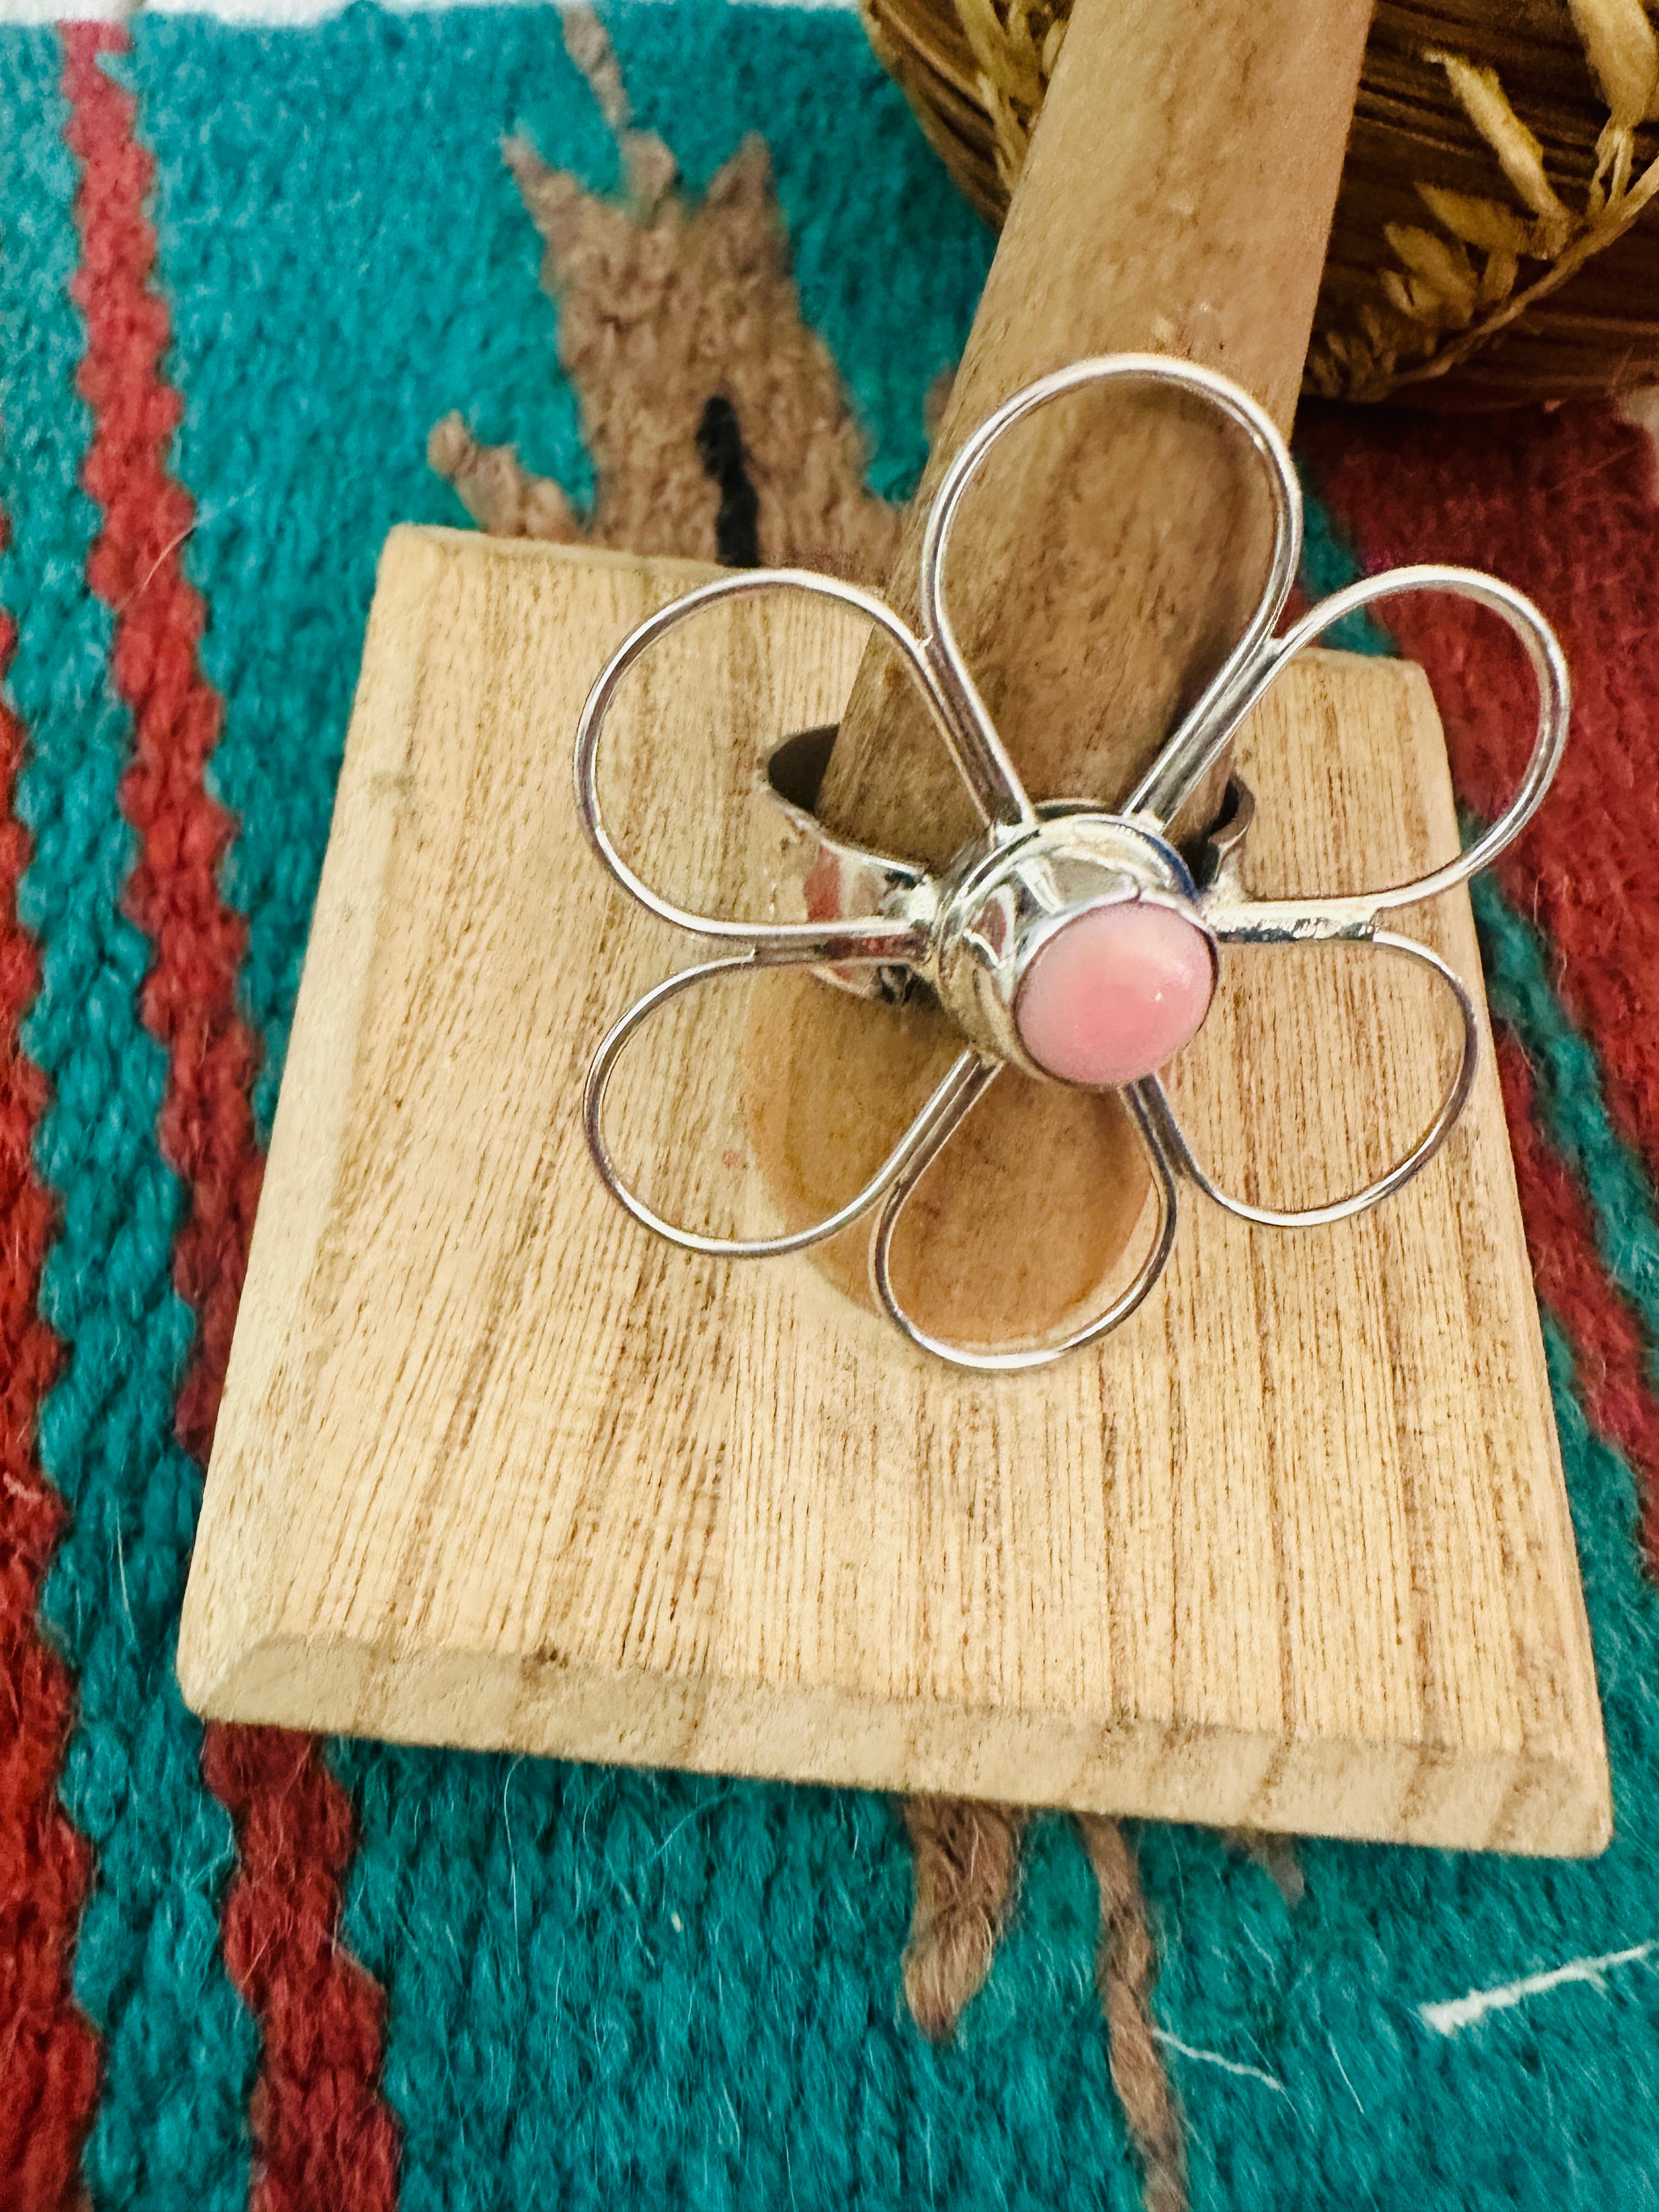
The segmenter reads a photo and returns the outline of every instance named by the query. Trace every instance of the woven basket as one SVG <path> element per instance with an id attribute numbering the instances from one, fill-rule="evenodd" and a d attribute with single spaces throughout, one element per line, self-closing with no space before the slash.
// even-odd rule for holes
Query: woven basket
<path id="1" fill-rule="evenodd" d="M 1432 6 L 1380 0 L 1369 41 L 1306 370 L 1305 389 L 1322 396 L 1479 406 L 1562 398 L 1659 381 L 1659 217 L 1644 214 L 1659 191 L 1659 41 L 1639 0 L 1439 0 Z M 860 0 L 871 41 L 963 190 L 994 224 L 1000 223 L 1064 37 L 1071 0 Z"/>

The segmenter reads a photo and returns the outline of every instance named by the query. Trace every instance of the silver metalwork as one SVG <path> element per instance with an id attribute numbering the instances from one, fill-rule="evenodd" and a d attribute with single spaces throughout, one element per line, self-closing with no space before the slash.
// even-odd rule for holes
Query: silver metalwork
<path id="1" fill-rule="evenodd" d="M 1214 947 L 1190 873 L 1177 851 L 1145 825 L 1068 801 L 1040 805 L 1031 823 L 970 844 L 939 880 L 930 948 L 913 970 L 930 988 L 967 1037 L 984 1051 L 1035 1076 L 1054 1079 L 1027 1053 L 1018 1027 L 1015 1007 L 1022 981 L 1044 944 L 1082 915 L 1106 907 L 1133 903 L 1168 907 L 1193 921 Z"/>
<path id="2" fill-rule="evenodd" d="M 919 636 L 875 596 L 837 580 L 792 570 L 738 572 L 699 588 L 653 616 L 627 638 L 594 684 L 576 732 L 576 801 L 590 842 L 615 880 L 658 919 L 738 951 L 672 975 L 630 1006 L 601 1042 L 587 1076 L 583 1115 L 590 1150 L 605 1185 L 637 1222 L 688 1251 L 735 1259 L 802 1251 L 879 1207 L 871 1245 L 871 1280 L 882 1308 L 912 1345 L 962 1368 L 988 1373 L 1034 1368 L 1097 1340 L 1136 1310 L 1162 1273 L 1176 1237 L 1180 1180 L 1247 1222 L 1276 1228 L 1316 1226 L 1349 1218 L 1382 1201 L 1421 1170 L 1445 1143 L 1470 1093 L 1480 1037 L 1469 991 L 1431 949 L 1379 927 L 1382 916 L 1461 885 L 1513 842 L 1543 800 L 1565 748 L 1570 710 L 1569 674 L 1555 634 L 1528 598 L 1490 575 L 1439 564 L 1403 568 L 1347 586 L 1274 635 L 1300 561 L 1303 504 L 1290 456 L 1273 422 L 1248 395 L 1217 373 L 1156 356 L 1124 356 L 1084 362 L 1031 385 L 994 413 L 959 453 L 939 488 L 923 538 Z M 988 1087 L 1009 1065 L 1054 1080 L 1026 1052 L 1014 1014 L 1021 981 L 1048 937 L 1092 908 L 1131 901 L 1170 907 L 1201 929 L 1212 950 L 1348 941 L 1425 966 L 1449 991 L 1462 1028 L 1456 1067 L 1426 1127 L 1405 1156 L 1360 1191 L 1295 1212 L 1258 1206 L 1219 1189 L 1196 1158 L 1158 1074 L 1121 1087 L 1152 1164 L 1157 1212 L 1149 1249 L 1103 1308 L 1063 1333 L 1033 1343 L 981 1347 L 932 1337 L 899 1301 L 891 1277 L 892 1243 L 906 1201 Z M 1121 382 L 1162 386 L 1206 403 L 1241 433 L 1263 473 L 1272 501 L 1273 538 L 1264 591 L 1243 634 L 1125 803 L 1115 810 L 1083 801 L 1033 804 L 1022 785 L 963 659 L 944 596 L 947 549 L 963 495 L 998 439 L 1034 410 L 1087 386 Z M 696 915 L 661 897 L 628 866 L 605 826 L 597 772 L 605 721 L 628 670 L 669 630 L 720 601 L 780 588 L 824 598 L 863 614 L 890 643 L 922 696 L 985 828 L 941 874 L 836 840 L 801 805 L 781 799 L 795 828 L 801 921 L 750 922 Z M 1497 613 L 1521 641 L 1536 678 L 1540 704 L 1531 753 L 1517 791 L 1504 811 L 1456 856 L 1409 883 L 1343 896 L 1254 899 L 1242 866 L 1254 801 L 1236 780 L 1233 817 L 1210 837 L 1207 880 L 1200 887 L 1165 833 L 1250 710 L 1294 656 L 1346 616 L 1406 592 L 1452 592 Z M 962 1029 L 966 1046 L 865 1188 L 823 1219 L 788 1234 L 749 1239 L 710 1237 L 658 1216 L 619 1175 L 603 1129 L 605 1093 L 621 1054 L 650 1014 L 693 985 L 785 965 L 806 965 L 836 985 L 890 998 L 925 985 Z"/>

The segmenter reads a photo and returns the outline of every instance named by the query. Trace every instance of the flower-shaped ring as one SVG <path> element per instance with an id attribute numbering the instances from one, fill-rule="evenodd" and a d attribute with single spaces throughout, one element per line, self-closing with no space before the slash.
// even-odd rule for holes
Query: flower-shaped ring
<path id="1" fill-rule="evenodd" d="M 1152 355 L 1086 360 L 1030 386 L 1001 407 L 963 447 L 942 481 L 929 516 L 921 556 L 921 634 L 913 634 L 879 598 L 840 580 L 793 569 L 735 571 L 690 592 L 640 624 L 617 651 L 592 689 L 577 729 L 574 763 L 577 800 L 588 839 L 614 879 L 654 916 L 732 951 L 675 974 L 639 999 L 606 1035 L 592 1062 L 583 1101 L 586 1136 L 603 1182 L 635 1220 L 688 1251 L 739 1259 L 805 1249 L 879 1207 L 869 1262 L 879 1304 L 910 1342 L 960 1367 L 994 1373 L 1036 1367 L 1097 1340 L 1133 1313 L 1158 1279 L 1174 1243 L 1181 1180 L 1247 1222 L 1283 1228 L 1330 1224 L 1362 1212 L 1402 1187 L 1438 1152 L 1467 1101 L 1477 1065 L 1479 1028 L 1466 986 L 1431 948 L 1379 926 L 1382 916 L 1462 884 L 1516 838 L 1545 797 L 1566 742 L 1569 675 L 1554 632 L 1526 595 L 1480 572 L 1435 564 L 1401 568 L 1341 589 L 1275 635 L 1301 557 L 1302 501 L 1290 455 L 1272 421 L 1244 392 L 1215 372 Z M 1116 383 L 1163 386 L 1206 403 L 1243 434 L 1263 471 L 1273 501 L 1273 544 L 1263 594 L 1238 641 L 1128 797 L 1110 810 L 1086 801 L 1031 802 L 967 668 L 945 604 L 943 580 L 949 539 L 964 494 L 998 438 L 1037 409 L 1086 386 Z M 629 866 L 605 826 L 598 764 L 605 720 L 629 669 L 672 629 L 722 601 L 773 590 L 808 593 L 858 611 L 885 637 L 915 683 L 985 826 L 942 872 L 851 847 L 793 806 L 808 920 L 764 923 L 698 915 L 659 896 Z M 1169 825 L 1274 678 L 1295 656 L 1348 614 L 1396 595 L 1430 589 L 1457 594 L 1500 616 L 1523 646 L 1538 684 L 1537 732 L 1520 786 L 1504 811 L 1453 860 L 1409 882 L 1359 894 L 1254 900 L 1243 886 L 1241 851 L 1251 801 L 1237 782 L 1232 820 L 1209 842 L 1212 865 L 1201 888 L 1167 835 Z M 648 1016 L 694 984 L 783 965 L 807 965 L 836 986 L 891 998 L 895 983 L 927 986 L 963 1034 L 963 1048 L 873 1176 L 842 1206 L 805 1228 L 752 1239 L 708 1237 L 657 1214 L 619 1175 L 604 1133 L 606 1091 L 622 1052 Z M 1343 939 L 1422 964 L 1452 994 L 1462 1026 L 1458 1064 L 1431 1119 L 1412 1148 L 1378 1178 L 1346 1197 L 1292 1212 L 1253 1205 L 1219 1188 L 1194 1156 L 1158 1072 L 1200 1029 L 1213 1000 L 1221 945 L 1271 947 Z M 1151 1247 L 1127 1285 L 1081 1323 L 1038 1342 L 978 1347 L 931 1336 L 899 1301 L 890 1262 L 905 1201 L 987 1089 L 1010 1065 L 1036 1077 L 1121 1091 L 1148 1152 L 1158 1207 Z"/>

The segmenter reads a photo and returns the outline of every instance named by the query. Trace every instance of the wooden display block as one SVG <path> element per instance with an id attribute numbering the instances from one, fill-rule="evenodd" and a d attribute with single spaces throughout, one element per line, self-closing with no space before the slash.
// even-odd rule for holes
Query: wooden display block
<path id="1" fill-rule="evenodd" d="M 739 1267 L 687 1258 L 634 1227 L 599 1188 L 579 1127 L 581 1077 L 598 1036 L 637 989 L 698 955 L 613 891 L 583 845 L 571 796 L 570 738 L 586 687 L 621 634 L 701 571 L 431 530 L 399 529 L 386 550 L 183 1617 L 179 1672 L 203 1714 L 394 1738 L 969 1795 L 1251 1826 L 1562 1854 L 1599 1850 L 1610 1823 L 1604 1739 L 1532 1291 L 1492 1057 L 1449 1148 L 1408 1191 L 1357 1224 L 1297 1234 L 1249 1229 L 1188 1194 L 1175 1260 L 1144 1309 L 1101 1349 L 1031 1376 L 966 1376 L 914 1352 L 804 1258 Z M 1214 1172 L 1248 1194 L 1297 1203 L 1373 1169 L 1421 1120 L 1446 1042 L 1430 989 L 1401 964 L 1333 948 L 1230 957 L 1216 1013 L 1175 1069 L 1176 1100 Z M 859 631 L 806 605 L 749 603 L 710 620 L 702 654 L 640 672 L 652 755 L 621 744 L 623 805 L 676 892 L 764 883 L 766 823 L 754 766 L 775 736 L 836 717 L 860 654 Z M 1420 671 L 1322 653 L 1284 679 L 1240 740 L 1260 807 L 1249 872 L 1258 890 L 1340 889 L 1413 872 L 1455 835 L 1442 736 Z M 738 1017 L 687 997 L 635 1097 L 660 1146 L 709 1159 L 719 1204 L 749 1204 L 740 1107 L 714 1097 Z M 1462 896 L 1407 918 L 1472 980 L 1480 968 Z"/>

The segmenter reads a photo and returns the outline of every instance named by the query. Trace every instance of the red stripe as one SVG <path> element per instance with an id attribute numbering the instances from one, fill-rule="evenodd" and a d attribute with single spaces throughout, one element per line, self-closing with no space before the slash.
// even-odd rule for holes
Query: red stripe
<path id="1" fill-rule="evenodd" d="M 221 705 L 198 665 L 205 609 L 182 572 L 181 549 L 195 519 L 192 501 L 166 465 L 182 404 L 161 370 L 170 333 L 167 308 L 151 283 L 155 240 L 142 212 L 155 164 L 134 138 L 135 100 L 105 74 L 99 56 L 127 49 L 125 31 L 83 22 L 64 29 L 70 145 L 85 167 L 77 206 L 82 264 L 73 289 L 88 332 L 80 383 L 94 424 L 83 481 L 105 520 L 88 568 L 91 586 L 114 611 L 113 681 L 133 715 L 135 753 L 121 801 L 141 840 L 129 896 L 132 915 L 155 948 L 142 1015 L 169 1056 L 161 1146 L 188 1191 L 189 1213 L 175 1248 L 175 1283 L 198 1317 L 197 1352 L 177 1410 L 180 1440 L 204 1463 L 219 1401 L 262 1173 L 249 1103 L 258 1044 L 234 1005 L 246 926 L 220 896 L 217 878 L 234 825 L 204 788 L 204 770 L 220 731 Z M 253 2200 L 259 2212 L 369 2212 L 395 2199 L 396 2128 L 379 2091 L 384 2001 L 379 1988 L 337 1946 L 342 1881 L 351 1851 L 351 1808 L 311 1738 L 216 1726 L 209 1729 L 204 1770 L 236 1823 L 241 1863 L 224 1907 L 226 1961 L 263 2029 L 262 2075 L 251 2116 L 257 2147 Z"/>
<path id="2" fill-rule="evenodd" d="M 21 725 L 0 698 L 0 2203 L 24 2212 L 64 2212 L 80 2199 L 79 2160 L 98 2090 L 97 2039 L 72 1997 L 72 1954 L 89 1875 L 89 1851 L 62 1811 L 56 1788 L 73 1709 L 72 1681 L 36 1625 L 39 1595 L 64 1520 L 64 1506 L 45 1480 L 35 1453 L 39 1410 L 58 1373 L 60 1346 L 36 1308 L 41 1269 L 54 1232 L 51 1200 L 33 1170 L 32 1143 L 46 1099 L 44 1079 L 20 1046 L 19 1023 L 40 988 L 38 951 L 19 921 L 15 898 L 31 843 L 12 810 L 26 740 Z M 9 665 L 17 637 L 13 619 L 0 609 L 0 678 Z"/>
<path id="3" fill-rule="evenodd" d="M 252 2199 L 258 2212 L 375 2212 L 397 2202 L 398 2139 L 395 2123 L 378 2092 L 382 2061 L 384 2000 L 378 1985 L 338 1947 L 339 1898 L 356 1842 L 350 1803 L 319 1754 L 315 1739 L 286 1731 L 215 1725 L 209 1729 L 203 1767 L 209 1783 L 236 1821 L 242 1871 L 226 1903 L 225 1945 L 232 1972 L 266 2033 L 263 2068 L 251 2117 L 264 2163 Z"/>
<path id="4" fill-rule="evenodd" d="M 1367 569 L 1432 558 L 1492 569 L 1531 592 L 1559 630 L 1572 668 L 1577 701 L 1572 738 L 1552 799 L 1499 869 L 1509 899 L 1545 927 L 1559 957 L 1559 988 L 1572 1018 L 1595 1041 L 1615 1124 L 1659 1180 L 1659 516 L 1650 440 L 1608 406 L 1575 406 L 1478 418 L 1309 409 L 1300 442 L 1318 469 L 1322 490 Z M 1492 814 L 1513 788 L 1525 752 L 1532 688 L 1517 653 L 1492 647 L 1492 620 L 1427 598 L 1390 604 L 1388 618 L 1404 650 L 1426 667 L 1442 705 L 1458 789 L 1476 811 Z"/>
<path id="5" fill-rule="evenodd" d="M 1638 1317 L 1608 1277 L 1596 1250 L 1594 1225 L 1585 1197 L 1566 1165 L 1549 1148 L 1535 1121 L 1532 1071 L 1512 1036 L 1500 1038 L 1498 1058 L 1527 1238 L 1540 1301 L 1561 1321 L 1573 1345 L 1578 1394 L 1593 1426 L 1624 1454 L 1636 1473 L 1642 1498 L 1644 1537 L 1650 1562 L 1659 1563 L 1659 1405 L 1649 1382 L 1647 1343 Z"/>

